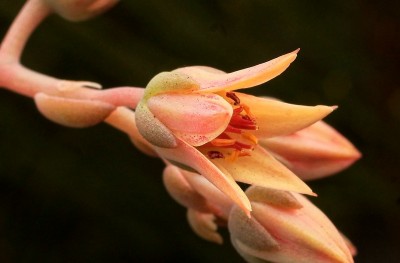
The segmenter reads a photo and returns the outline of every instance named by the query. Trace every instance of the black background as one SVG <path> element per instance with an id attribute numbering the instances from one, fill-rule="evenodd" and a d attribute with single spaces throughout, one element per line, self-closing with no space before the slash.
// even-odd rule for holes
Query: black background
<path id="1" fill-rule="evenodd" d="M 339 109 L 326 119 L 354 143 L 363 154 L 363 158 L 349 169 L 335 176 L 309 183 L 319 197 L 312 199 L 357 246 L 359 251 L 356 262 L 369 263 L 382 262 L 395 263 L 400 261 L 400 181 L 399 177 L 400 93 L 398 73 L 400 57 L 399 46 L 399 2 L 359 1 L 300 1 L 236 0 L 226 1 L 180 0 L 123 1 L 104 15 L 83 23 L 70 23 L 54 15 L 47 19 L 30 40 L 23 56 L 23 63 L 36 70 L 59 78 L 97 81 L 108 87 L 125 85 L 144 86 L 157 73 L 188 65 L 208 65 L 228 72 L 258 64 L 300 47 L 299 57 L 284 74 L 262 86 L 248 91 L 258 95 L 274 96 L 291 103 L 310 105 L 320 104 L 339 105 Z M 225 245 L 219 246 L 202 240 L 192 233 L 186 221 L 185 210 L 173 201 L 164 190 L 161 179 L 163 165 L 159 160 L 145 156 L 133 146 L 125 135 L 104 124 L 85 129 L 70 129 L 53 124 L 38 113 L 31 99 L 0 89 L 0 262 L 177 262 L 244 262 L 231 247 L 225 230 Z M 0 34 L 4 34 L 24 1 L 0 0 Z"/>

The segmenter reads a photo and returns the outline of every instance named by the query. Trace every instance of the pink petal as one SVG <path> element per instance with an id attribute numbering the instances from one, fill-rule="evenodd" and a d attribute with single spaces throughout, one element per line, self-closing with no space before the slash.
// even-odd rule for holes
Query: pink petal
<path id="1" fill-rule="evenodd" d="M 95 125 L 103 121 L 115 108 L 113 105 L 98 101 L 67 98 L 52 96 L 43 93 L 39 93 L 34 96 L 34 98 L 36 105 L 42 114 L 49 119 L 59 124 L 70 127 L 81 128 Z"/>
<path id="2" fill-rule="evenodd" d="M 177 146 L 175 135 L 159 120 L 155 117 L 153 113 L 149 110 L 145 102 L 146 101 L 141 101 L 137 107 L 135 113 L 135 120 L 137 128 L 141 135 L 150 143 L 155 146 L 167 148 L 173 148 Z"/>
<path id="3" fill-rule="evenodd" d="M 258 146 L 252 151 L 250 156 L 242 156 L 233 161 L 225 158 L 218 158 L 210 160 L 222 171 L 232 176 L 235 180 L 249 184 L 270 188 L 297 192 L 311 195 L 315 195 L 307 185 L 288 169 L 278 161 L 269 153 L 261 147 Z M 210 149 L 203 148 L 204 152 Z"/>
<path id="4" fill-rule="evenodd" d="M 193 189 L 195 190 L 207 200 L 212 213 L 220 218 L 227 220 L 230 210 L 234 204 L 232 200 L 226 195 L 217 188 L 209 181 L 202 175 L 184 170 L 181 170 L 182 175 Z M 196 209 L 200 211 L 202 210 Z"/>
<path id="5" fill-rule="evenodd" d="M 251 113 L 255 119 L 258 127 L 258 130 L 254 132 L 257 137 L 262 138 L 267 138 L 284 135 L 291 134 L 308 126 L 320 120 L 332 112 L 337 107 L 332 107 L 320 105 L 316 106 L 307 106 L 284 103 L 273 99 L 261 98 L 241 93 L 234 93 L 240 98 L 241 104 L 247 105 L 250 109 Z"/>
<path id="6" fill-rule="evenodd" d="M 303 208 L 291 213 L 281 209 L 259 203 L 253 203 L 254 209 L 253 216 L 259 219 L 261 224 L 275 237 L 280 240 L 281 248 L 279 254 L 268 258 L 270 259 L 279 262 L 292 262 L 296 259 L 302 262 L 323 262 L 352 263 L 353 259 L 345 243 L 335 227 L 327 217 L 319 210 L 311 204 L 302 200 Z M 262 258 L 263 253 L 259 250 L 259 256 Z M 304 199 L 301 195 L 295 196 Z"/>
<path id="7" fill-rule="evenodd" d="M 206 213 L 211 213 L 206 199 L 195 190 L 191 186 L 185 178 L 182 172 L 178 167 L 171 165 L 167 165 L 164 170 L 163 175 L 163 181 L 166 188 L 169 194 L 180 204 L 187 208 L 195 209 L 195 210 Z"/>
<path id="8" fill-rule="evenodd" d="M 252 244 L 252 242 L 243 242 L 245 239 L 239 235 L 235 235 L 237 231 L 233 231 L 232 241 L 237 249 L 242 253 L 249 256 L 267 261 L 278 262 L 320 262 L 352 263 L 353 259 L 351 253 L 341 235 L 329 219 L 315 206 L 303 196 L 296 193 L 291 193 L 303 207 L 295 209 L 285 208 L 268 204 L 268 199 L 265 203 L 259 200 L 255 202 L 250 198 L 254 209 L 252 213 L 254 219 L 258 221 L 271 237 L 272 236 L 277 242 L 278 249 L 273 250 L 268 247 L 261 247 L 259 243 Z M 230 220 L 235 217 L 241 217 L 240 210 L 233 208 L 231 214 Z M 252 190 L 251 186 L 246 192 Z M 265 187 L 263 191 L 269 191 Z M 240 222 L 238 224 L 240 228 Z"/>
<path id="9" fill-rule="evenodd" d="M 330 126 L 322 121 L 320 121 L 312 125 L 291 135 L 282 136 L 263 140 L 260 141 L 260 144 L 272 152 L 295 173 L 303 179 L 314 179 L 330 175 L 345 169 L 361 157 L 360 152 L 344 137 Z"/>
<path id="10" fill-rule="evenodd" d="M 223 173 L 201 153 L 195 148 L 181 140 L 177 139 L 177 148 L 167 148 L 155 147 L 158 154 L 180 168 L 187 170 L 194 170 L 202 175 L 230 198 L 249 215 L 251 210 L 251 206 L 249 200 L 242 190 L 230 176 Z"/>
<path id="11" fill-rule="evenodd" d="M 171 93 L 166 93 L 154 96 L 148 99 L 147 105 L 154 117 L 163 123 L 167 128 L 171 130 L 174 135 L 193 146 L 198 146 L 207 143 L 222 133 L 226 128 L 232 115 L 232 106 L 220 96 L 213 94 L 193 94 Z"/>
<path id="12" fill-rule="evenodd" d="M 193 231 L 199 236 L 206 240 L 219 244 L 223 244 L 223 239 L 221 235 L 217 231 L 218 227 L 216 223 L 215 224 L 216 217 L 212 214 L 203 213 L 192 209 L 188 209 L 187 215 L 188 221 Z"/>
<path id="13" fill-rule="evenodd" d="M 274 78 L 282 73 L 296 58 L 298 50 L 287 54 L 286 54 L 267 62 L 248 68 L 226 74 L 221 74 L 221 71 L 206 67 L 188 67 L 175 70 L 175 72 L 180 72 L 190 76 L 200 84 L 201 91 L 211 92 L 226 91 L 249 88 L 262 84 Z"/>

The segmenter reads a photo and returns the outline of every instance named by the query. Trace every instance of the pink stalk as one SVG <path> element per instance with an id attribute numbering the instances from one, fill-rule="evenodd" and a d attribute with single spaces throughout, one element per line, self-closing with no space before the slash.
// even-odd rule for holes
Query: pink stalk
<path id="1" fill-rule="evenodd" d="M 51 9 L 41 0 L 28 0 L 25 4 L 16 18 L 9 29 L 1 45 L 0 50 L 0 59 L 2 63 L 18 63 L 20 59 L 21 55 L 26 43 L 30 36 L 40 23 L 51 13 Z"/>
<path id="2" fill-rule="evenodd" d="M 0 46 L 0 86 L 25 96 L 33 97 L 40 92 L 51 96 L 87 100 L 96 100 L 109 103 L 115 106 L 126 106 L 134 109 L 143 95 L 143 88 L 124 87 L 104 90 L 87 89 L 90 88 L 101 88 L 99 84 L 83 81 L 76 81 L 62 80 L 39 73 L 29 69 L 20 64 L 20 59 L 24 48 L 29 38 L 37 27 L 52 11 L 50 7 L 40 0 L 28 0 L 12 24 Z"/>

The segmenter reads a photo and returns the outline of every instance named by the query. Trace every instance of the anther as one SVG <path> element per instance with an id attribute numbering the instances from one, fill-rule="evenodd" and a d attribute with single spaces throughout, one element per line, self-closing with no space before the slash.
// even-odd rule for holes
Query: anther
<path id="1" fill-rule="evenodd" d="M 207 154 L 210 159 L 223 158 L 224 158 L 224 156 L 221 152 L 217 151 L 208 151 Z"/>
<path id="2" fill-rule="evenodd" d="M 210 143 L 214 146 L 221 147 L 234 145 L 236 141 L 237 140 L 231 139 L 227 139 L 215 138 L 217 139 L 213 139 Z"/>
<path id="3" fill-rule="evenodd" d="M 249 118 L 254 120 L 255 119 L 253 115 L 251 114 L 250 107 L 245 104 L 241 104 L 241 106 L 244 110 Z"/>
<path id="4" fill-rule="evenodd" d="M 228 161 L 232 161 L 232 162 L 237 160 L 240 155 L 240 151 L 239 150 L 235 150 L 226 158 Z"/>
<path id="5" fill-rule="evenodd" d="M 256 136 L 254 134 L 246 132 L 243 132 L 242 135 L 244 138 L 250 141 L 255 145 L 259 144 L 258 143 L 258 140 Z"/>
<path id="6" fill-rule="evenodd" d="M 240 100 L 234 92 L 228 92 L 226 93 L 226 97 L 227 97 L 233 100 L 234 101 L 233 105 L 238 105 L 240 104 Z"/>

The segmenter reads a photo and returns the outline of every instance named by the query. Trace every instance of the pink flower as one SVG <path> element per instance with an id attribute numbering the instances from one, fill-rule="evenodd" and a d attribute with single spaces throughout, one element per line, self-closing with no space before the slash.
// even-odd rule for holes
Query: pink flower
<path id="1" fill-rule="evenodd" d="M 292 134 L 307 127 L 320 120 L 333 111 L 337 107 L 319 106 L 311 107 L 284 103 L 276 100 L 261 98 L 233 91 L 259 85 L 281 74 L 297 56 L 297 50 L 265 63 L 249 68 L 227 74 L 221 71 L 207 67 L 188 67 L 158 74 L 148 83 L 143 98 L 136 108 L 136 123 L 139 131 L 144 138 L 153 145 L 158 155 L 169 162 L 182 168 L 196 171 L 205 177 L 249 214 L 251 207 L 249 200 L 235 181 L 277 189 L 315 195 L 309 187 L 284 165 L 275 159 L 272 154 L 259 145 L 258 141 L 270 138 Z"/>

